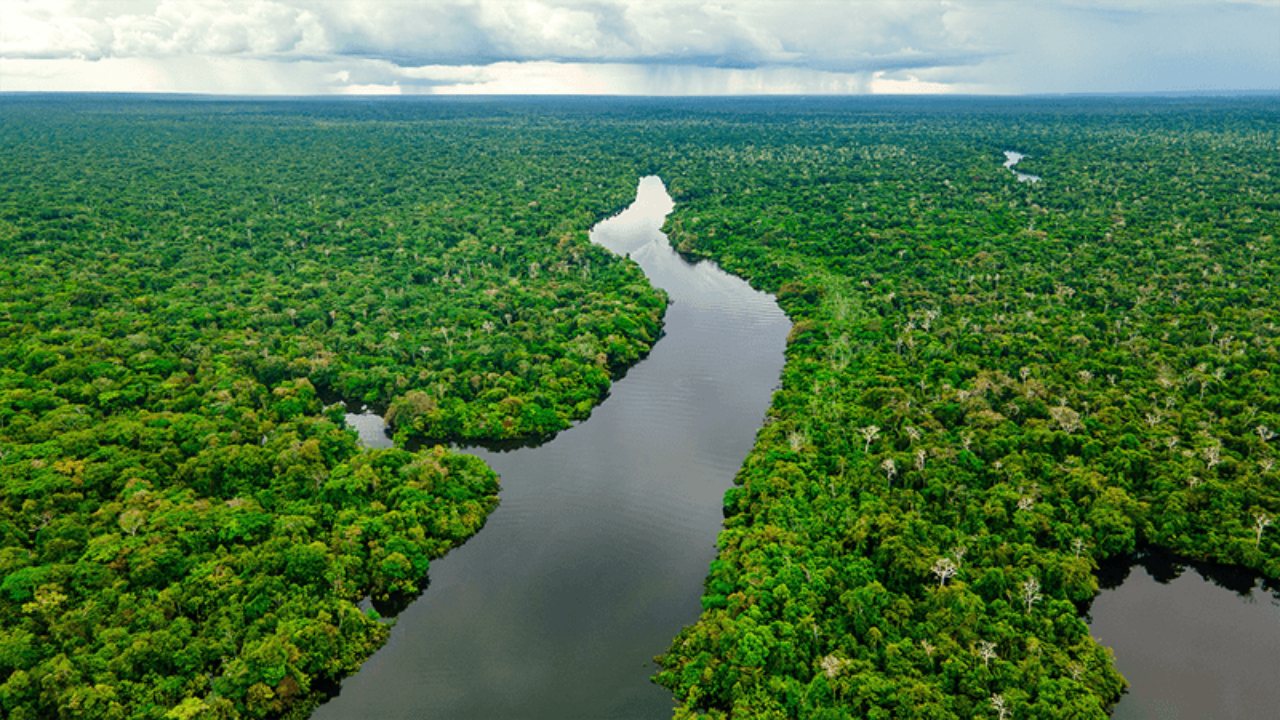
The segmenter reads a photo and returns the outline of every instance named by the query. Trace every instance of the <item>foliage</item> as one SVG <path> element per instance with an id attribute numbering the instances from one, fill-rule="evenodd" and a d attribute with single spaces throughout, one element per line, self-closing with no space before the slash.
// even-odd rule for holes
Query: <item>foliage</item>
<path id="1" fill-rule="evenodd" d="M 776 294 L 794 321 L 781 390 L 725 505 L 726 522 L 704 591 L 702 617 L 675 640 L 656 679 L 676 693 L 678 718 L 1102 718 L 1124 686 L 1108 652 L 1090 638 L 1080 612 L 1096 592 L 1098 562 L 1151 545 L 1280 577 L 1280 478 L 1274 461 L 1280 417 L 1276 276 L 1280 276 L 1280 109 L 1273 98 L 1222 100 L 537 100 L 393 102 L 215 102 L 9 97 L 0 103 L 0 538 L 0 706 L 9 717 L 257 717 L 305 710 L 320 686 L 353 670 L 387 633 L 356 601 L 418 589 L 431 559 L 474 532 L 496 500 L 493 475 L 476 462 L 443 450 L 365 452 L 341 423 L 339 398 L 386 407 L 401 440 L 540 438 L 587 414 L 617 370 L 638 358 L 657 338 L 663 301 L 633 266 L 587 244 L 582 230 L 629 199 L 637 175 L 659 172 L 678 202 L 668 230 L 683 253 L 711 258 Z M 1021 184 L 1001 165 L 1007 148 L 1029 154 L 1017 167 L 1044 180 Z"/>
<path id="2" fill-rule="evenodd" d="M 1280 536 L 1256 518 L 1280 516 L 1280 479 L 1267 429 L 1280 426 L 1280 296 L 1274 289 L 1280 273 L 1280 124 L 1275 99 L 1226 101 L 838 101 L 793 107 L 741 101 L 700 126 L 697 138 L 667 136 L 671 154 L 660 164 L 678 204 L 668 229 L 683 252 L 709 257 L 776 294 L 795 322 L 783 382 L 755 447 L 725 501 L 726 522 L 703 596 L 703 614 L 664 655 L 658 681 L 677 693 L 678 717 L 847 718 L 1103 717 L 1124 686 L 1107 651 L 1091 639 L 1078 609 L 1095 595 L 1097 562 L 1150 544 L 1280 577 Z M 1000 164 L 1005 148 L 1030 154 L 1019 168 L 1045 178 L 1038 184 L 1019 183 Z"/>
<path id="3" fill-rule="evenodd" d="M 585 416 L 608 389 L 611 373 L 636 360 L 656 339 L 664 303 L 635 266 L 589 244 L 584 229 L 632 197 L 636 169 L 584 162 L 600 139 L 579 133 L 571 152 L 551 121 L 456 106 L 370 108 L 349 104 L 141 101 L 15 96 L 0 101 L 0 479 L 0 713 L 9 719 L 262 717 L 304 712 L 325 688 L 352 671 L 387 637 L 387 626 L 357 603 L 417 592 L 433 559 L 476 532 L 497 501 L 496 476 L 477 459 L 429 446 L 433 440 L 544 437 Z M 344 422 L 337 398 L 389 407 L 401 440 L 426 441 L 426 450 L 363 451 Z"/>

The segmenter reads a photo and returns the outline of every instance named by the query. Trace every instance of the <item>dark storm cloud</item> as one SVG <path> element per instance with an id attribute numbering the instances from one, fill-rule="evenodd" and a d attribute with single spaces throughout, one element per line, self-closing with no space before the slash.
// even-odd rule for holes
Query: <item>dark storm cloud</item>
<path id="1" fill-rule="evenodd" d="M 1043 2 L 964 0 L 427 0 L 419 3 L 390 0 L 11 0 L 0 4 L 0 89 L 41 87 L 40 83 L 91 82 L 108 67 L 125 68 L 168 89 L 217 79 L 218 89 L 238 83 L 248 92 L 259 79 L 274 91 L 294 85 L 297 92 L 431 86 L 426 67 L 443 79 L 464 78 L 473 89 L 495 80 L 497 71 L 551 81 L 545 62 L 564 67 L 564 78 L 611 78 L 622 92 L 655 92 L 648 86 L 624 85 L 692 74 L 678 85 L 713 91 L 718 78 L 750 91 L 775 81 L 787 88 L 815 87 L 840 92 L 889 88 L 1015 92 L 1035 92 L 1277 87 L 1280 64 L 1280 5 L 1276 2 L 1194 2 L 1178 0 L 1047 0 Z M 172 67 L 182 67 L 191 79 L 175 76 Z"/>

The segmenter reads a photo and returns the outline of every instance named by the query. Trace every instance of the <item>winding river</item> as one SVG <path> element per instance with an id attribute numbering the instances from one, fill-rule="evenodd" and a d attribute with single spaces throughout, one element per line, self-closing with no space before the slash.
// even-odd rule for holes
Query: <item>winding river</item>
<path id="1" fill-rule="evenodd" d="M 789 322 L 772 298 L 708 262 L 690 264 L 673 251 L 659 228 L 674 205 L 657 176 L 641 179 L 634 204 L 593 228 L 591 241 L 636 260 L 653 284 L 670 294 L 663 335 L 646 358 L 628 371 L 590 418 L 540 446 L 501 452 L 472 449 L 502 476 L 501 504 L 474 538 L 431 565 L 429 589 L 400 614 L 389 641 L 313 715 L 317 720 L 450 718 L 645 719 L 669 717 L 673 703 L 668 691 L 651 683 L 655 655 L 664 652 L 681 627 L 697 619 L 702 586 L 722 519 L 722 498 L 750 447 L 780 375 Z M 369 445 L 389 445 L 380 418 L 367 413 L 348 417 Z"/>
<path id="2" fill-rule="evenodd" d="M 781 370 L 788 321 L 772 299 L 709 263 L 688 264 L 671 249 L 659 228 L 673 205 L 658 177 L 642 179 L 634 205 L 593 228 L 591 240 L 638 262 L 653 283 L 671 295 L 663 335 L 649 356 L 631 369 L 589 419 L 539 447 L 500 452 L 471 449 L 502 475 L 501 504 L 474 539 L 432 564 L 429 590 L 401 613 L 389 642 L 313 716 L 321 720 L 450 718 L 646 719 L 670 717 L 669 692 L 650 683 L 654 655 L 664 651 L 679 628 L 697 619 L 701 588 L 721 522 L 721 498 L 749 449 Z M 1088 612 L 1092 634 L 1116 653 L 1118 667 L 1132 685 L 1113 713 L 1120 720 L 1268 717 L 1280 701 L 1277 649 L 1280 645 L 1280 594 L 1228 569 L 1186 565 L 1160 556 L 1143 556 L 1136 567 L 1120 560 L 1101 572 L 1103 589 Z M 347 417 L 369 446 L 390 447 L 382 418 L 365 411 Z"/>

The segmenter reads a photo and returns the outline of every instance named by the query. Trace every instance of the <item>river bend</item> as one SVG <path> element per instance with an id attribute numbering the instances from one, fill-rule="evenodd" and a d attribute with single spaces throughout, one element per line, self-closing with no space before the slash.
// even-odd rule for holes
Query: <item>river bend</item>
<path id="1" fill-rule="evenodd" d="M 319 720 L 482 719 L 652 719 L 669 717 L 673 703 L 668 691 L 651 683 L 655 655 L 665 651 L 681 627 L 698 619 L 701 592 L 722 520 L 722 498 L 752 444 L 780 375 L 790 323 L 772 298 L 708 262 L 690 264 L 672 250 L 660 228 L 674 205 L 657 176 L 641 179 L 634 204 L 593 228 L 590 240 L 639 263 L 651 282 L 670 295 L 663 335 L 646 358 L 628 371 L 590 418 L 540 446 L 503 452 L 472 449 L 502 476 L 501 502 L 478 535 L 431 565 L 429 590 L 400 614 L 389 641 L 313 716 Z M 368 415 L 358 419 L 365 441 L 386 442 Z"/>

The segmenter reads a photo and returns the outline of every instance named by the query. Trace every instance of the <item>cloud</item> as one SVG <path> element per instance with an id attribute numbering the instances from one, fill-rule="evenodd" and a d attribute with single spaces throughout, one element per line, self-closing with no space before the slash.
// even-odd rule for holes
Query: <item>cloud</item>
<path id="1" fill-rule="evenodd" d="M 314 13 L 297 3 L 263 0 L 241 3 L 216 2 L 212 0 L 177 0 L 106 2 L 83 0 L 12 0 L 0 6 L 0 58 L 72 58 L 89 59 L 199 55 L 225 56 L 324 53 L 330 49 L 325 30 Z"/>
<path id="2" fill-rule="evenodd" d="M 104 67 L 130 67 L 138 85 L 164 78 L 163 87 L 202 91 L 234 86 L 234 92 L 276 92 L 292 83 L 295 93 L 373 91 L 456 92 L 653 92 L 835 92 L 920 91 L 1033 92 L 1184 89 L 1220 87 L 1276 88 L 1280 73 L 1280 3 L 1275 0 L 1046 0 L 1034 3 L 953 0 L 425 0 L 5 0 L 0 3 L 0 89 L 96 89 Z M 254 75 L 228 77 L 226 68 L 254 68 Z M 188 82 L 172 76 L 172 66 L 190 72 Z M 130 84 L 129 78 L 108 78 L 110 88 Z M 81 62 L 82 79 L 64 69 Z"/>
<path id="3" fill-rule="evenodd" d="M 73 3 L 67 1 L 59 2 L 55 1 L 46 4 L 24 3 L 0 6 L 0 57 L 17 58 L 100 58 L 102 44 L 109 41 L 109 29 L 98 22 L 73 11 Z"/>
<path id="4" fill-rule="evenodd" d="M 340 73 L 346 70 L 353 81 L 366 75 L 386 77 L 386 68 L 352 68 L 350 63 L 339 61 L 281 63 L 269 59 L 227 56 L 183 56 L 163 59 L 131 57 L 90 60 L 71 58 L 0 58 L 0 92 L 67 91 L 183 93 L 278 95 L 303 95 L 341 93 L 346 86 L 365 84 L 340 80 Z"/>
<path id="5" fill-rule="evenodd" d="M 689 95 L 802 94 L 849 94 L 866 92 L 869 77 L 859 73 L 835 73 L 812 69 L 785 67 L 757 68 L 724 68 L 669 64 L 552 62 L 548 61 L 527 61 L 465 66 L 425 66 L 398 70 L 411 82 L 426 82 L 426 92 L 456 94 L 578 94 Z"/>
<path id="6" fill-rule="evenodd" d="M 340 94 L 355 95 L 399 95 L 403 93 L 403 88 L 398 84 L 374 84 L 346 84 L 341 86 Z"/>
<path id="7" fill-rule="evenodd" d="M 686 0 L 430 0 L 426 2 L 335 0 L 252 0 L 235 4 L 210 0 L 163 0 L 101 3 L 90 0 L 18 0 L 3 6 L 0 57 L 143 57 L 182 54 L 298 56 L 356 56 L 385 59 L 404 65 L 445 64 L 483 64 L 507 61 L 638 62 L 738 67 L 789 65 L 843 69 L 866 69 L 880 57 L 900 67 L 903 62 L 926 64 L 965 53 L 947 40 L 945 26 L 938 20 L 943 1 L 850 3 L 825 0 L 802 2 L 705 2 Z"/>
<path id="8" fill-rule="evenodd" d="M 647 95 L 843 94 L 941 91 L 942 87 L 911 77 L 891 77 L 883 73 L 844 73 L 793 67 L 747 68 L 721 68 L 671 64 L 605 63 L 574 63 L 543 61 L 502 62 L 479 65 L 438 65 L 402 67 L 386 61 L 357 58 L 283 63 L 261 58 L 233 57 L 204 58 L 182 57 L 160 62 L 146 58 L 106 58 L 96 61 L 69 59 L 0 59 L 0 91 L 36 91 L 56 88 L 113 92 L 188 92 L 271 95 L 362 94 L 562 94 Z"/>
<path id="9" fill-rule="evenodd" d="M 914 95 L 935 94 L 943 94 L 956 91 L 955 86 L 949 83 L 923 80 L 916 75 L 909 73 L 891 75 L 883 70 L 873 74 L 868 84 L 868 91 L 873 94 L 910 94 Z"/>

